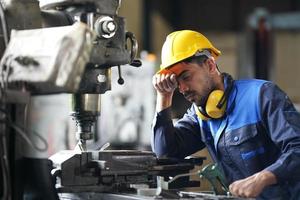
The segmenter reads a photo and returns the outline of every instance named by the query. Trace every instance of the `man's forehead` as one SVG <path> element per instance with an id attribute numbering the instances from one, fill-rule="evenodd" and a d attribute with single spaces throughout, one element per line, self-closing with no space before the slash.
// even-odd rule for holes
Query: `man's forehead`
<path id="1" fill-rule="evenodd" d="M 166 68 L 166 73 L 164 74 L 169 74 L 171 73 L 177 75 L 175 76 L 179 76 L 183 71 L 185 71 L 189 69 L 189 66 L 185 63 L 178 63 L 174 65 L 167 69 Z"/>

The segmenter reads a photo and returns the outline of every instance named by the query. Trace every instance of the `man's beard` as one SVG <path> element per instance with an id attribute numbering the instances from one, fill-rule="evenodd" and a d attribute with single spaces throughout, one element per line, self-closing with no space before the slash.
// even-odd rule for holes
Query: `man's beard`
<path id="1" fill-rule="evenodd" d="M 193 91 L 189 91 L 183 94 L 186 99 L 192 103 L 194 103 L 198 106 L 205 107 L 206 103 L 209 93 L 204 95 L 200 95 L 196 93 L 198 92 Z M 191 101 L 190 96 L 193 96 L 193 98 Z"/>
<path id="2" fill-rule="evenodd" d="M 199 107 L 205 108 L 209 94 L 210 94 L 210 92 L 206 92 L 206 94 L 199 96 L 199 97 L 196 102 L 194 102 L 197 106 L 201 106 Z"/>
<path id="3" fill-rule="evenodd" d="M 187 100 L 191 101 L 187 98 L 191 95 L 194 95 L 195 96 L 193 100 L 193 101 L 190 102 L 192 103 L 194 103 L 198 106 L 202 106 L 201 107 L 205 108 L 208 98 L 210 94 L 213 90 L 215 90 L 216 87 L 214 86 L 210 88 L 206 88 L 206 89 L 201 96 L 200 94 L 199 94 L 195 91 L 189 91 L 185 93 L 184 92 L 184 96 Z"/>

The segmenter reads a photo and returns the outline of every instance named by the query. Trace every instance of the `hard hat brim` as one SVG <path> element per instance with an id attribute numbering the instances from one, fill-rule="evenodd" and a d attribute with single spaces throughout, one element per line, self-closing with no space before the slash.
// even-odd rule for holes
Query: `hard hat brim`
<path id="1" fill-rule="evenodd" d="M 163 69 L 161 69 L 155 73 L 157 74 L 164 75 L 171 74 L 175 74 L 177 76 L 182 72 L 182 68 L 180 67 L 173 67 L 174 65 L 171 66 Z"/>
<path id="2" fill-rule="evenodd" d="M 159 75 L 166 74 L 170 74 L 173 72 L 166 68 L 163 69 L 160 69 L 160 70 L 155 73 L 157 74 L 161 74 Z"/>

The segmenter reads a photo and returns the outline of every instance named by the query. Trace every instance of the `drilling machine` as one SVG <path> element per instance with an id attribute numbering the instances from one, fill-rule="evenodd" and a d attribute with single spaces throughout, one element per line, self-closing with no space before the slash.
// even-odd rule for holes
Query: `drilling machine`
<path id="1" fill-rule="evenodd" d="M 2 39 L 0 47 L 1 59 L 0 67 L 1 73 L 1 122 L 0 126 L 1 134 L 1 172 L 0 176 L 2 180 L 0 193 L 3 199 L 59 199 L 114 198 L 106 196 L 96 196 L 101 194 L 126 192 L 140 190 L 145 185 L 149 188 L 163 188 L 167 190 L 174 188 L 199 185 L 198 181 L 189 181 L 189 177 L 179 178 L 174 181 L 168 182 L 169 177 L 188 172 L 195 164 L 202 165 L 203 158 L 177 161 L 173 159 L 163 158 L 159 159 L 151 152 L 101 149 L 96 151 L 89 150 L 85 141 L 93 139 L 93 125 L 100 113 L 100 95 L 111 89 L 111 67 L 117 66 L 119 73 L 119 84 L 123 83 L 120 66 L 126 64 L 136 67 L 140 66 L 141 62 L 135 59 L 137 51 L 137 42 L 133 34 L 125 30 L 125 19 L 117 15 L 121 0 L 39 0 L 2 0 L 0 10 Z M 77 125 L 76 137 L 78 141 L 77 151 L 61 151 L 47 159 L 30 158 L 23 155 L 23 148 L 32 148 L 24 145 L 24 141 L 19 141 L 16 135 L 20 135 L 25 141 L 33 146 L 32 142 L 37 139 L 27 133 L 24 122 L 26 114 L 24 106 L 28 102 L 31 95 L 45 95 L 55 93 L 72 93 L 72 106 L 73 110 L 71 114 Z"/>

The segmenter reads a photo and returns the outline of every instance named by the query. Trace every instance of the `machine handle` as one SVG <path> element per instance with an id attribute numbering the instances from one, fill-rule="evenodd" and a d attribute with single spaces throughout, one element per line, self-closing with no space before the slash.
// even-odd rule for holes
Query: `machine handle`
<path id="1" fill-rule="evenodd" d="M 135 59 L 130 63 L 131 66 L 136 67 L 140 67 L 142 64 L 143 63 L 139 60 Z"/>
<path id="2" fill-rule="evenodd" d="M 138 44 L 136 39 L 133 33 L 131 32 L 126 32 L 126 42 L 128 38 L 129 39 L 131 43 L 130 56 L 130 62 L 131 64 L 134 60 L 137 54 L 138 48 Z M 126 44 L 126 50 L 127 48 L 127 42 Z"/>
<path id="3" fill-rule="evenodd" d="M 124 84 L 124 80 L 121 73 L 121 68 L 119 64 L 118 67 L 118 73 L 119 75 L 118 82 L 121 86 L 122 85 Z"/>

